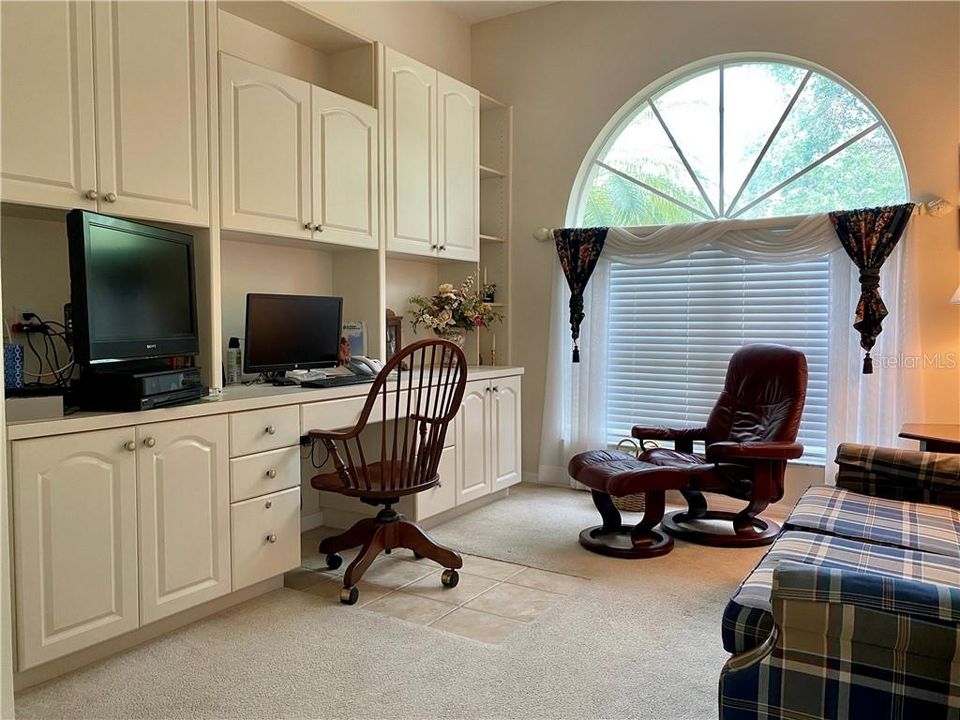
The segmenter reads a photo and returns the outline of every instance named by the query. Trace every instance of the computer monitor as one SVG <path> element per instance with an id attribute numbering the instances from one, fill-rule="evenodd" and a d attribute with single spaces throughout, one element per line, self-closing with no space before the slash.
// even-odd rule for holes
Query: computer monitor
<path id="1" fill-rule="evenodd" d="M 342 297 L 270 294 L 247 294 L 245 345 L 243 368 L 245 373 L 280 373 L 288 370 L 332 367 L 337 364 L 342 317 Z"/>

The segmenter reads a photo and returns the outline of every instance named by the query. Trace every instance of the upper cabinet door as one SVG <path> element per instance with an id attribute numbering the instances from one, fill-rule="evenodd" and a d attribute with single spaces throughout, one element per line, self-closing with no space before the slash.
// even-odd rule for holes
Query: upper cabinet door
<path id="1" fill-rule="evenodd" d="M 4 201 L 54 207 L 96 209 L 97 180 L 93 66 L 92 9 L 90 1 L 81 0 L 60 2 L 0 2 L 0 24 L 2 28 L 0 79 L 3 87 L 0 152 L 2 156 L 2 184 L 0 196 Z"/>
<path id="2" fill-rule="evenodd" d="M 438 136 L 439 248 L 442 257 L 477 262 L 479 258 L 479 202 L 479 91 L 440 73 L 438 77 Z"/>
<path id="3" fill-rule="evenodd" d="M 378 121 L 376 109 L 315 86 L 312 90 L 312 131 L 313 165 L 312 207 L 315 239 L 355 247 L 376 249 L 379 245 Z"/>
<path id="4" fill-rule="evenodd" d="M 505 377 L 492 380 L 492 449 L 493 491 L 497 491 L 520 482 L 521 474 L 521 377 Z"/>
<path id="5" fill-rule="evenodd" d="M 136 450 L 133 428 L 126 428 L 12 442 L 13 508 L 19 668 L 23 670 L 77 651 L 139 627 L 138 598 Z"/>
<path id="6" fill-rule="evenodd" d="M 146 624 L 230 592 L 229 441 L 227 416 L 218 416 L 146 425 L 137 428 L 138 460 L 138 498 L 140 523 L 141 623 Z"/>
<path id="7" fill-rule="evenodd" d="M 310 169 L 311 155 L 310 118 L 311 85 L 221 53 L 220 57 L 221 178 L 222 228 L 306 239 L 313 237 Z"/>
<path id="8" fill-rule="evenodd" d="M 95 23 L 97 122 L 100 166 L 100 209 L 105 213 L 203 226 L 209 225 L 209 177 L 206 27 L 204 3 L 192 2 L 131 2 L 114 0 L 95 3 Z"/>
<path id="9" fill-rule="evenodd" d="M 439 246 L 437 220 L 437 131 L 437 71 L 386 47 L 384 76 L 385 168 L 386 249 L 390 251 L 427 255 L 435 255 Z"/>

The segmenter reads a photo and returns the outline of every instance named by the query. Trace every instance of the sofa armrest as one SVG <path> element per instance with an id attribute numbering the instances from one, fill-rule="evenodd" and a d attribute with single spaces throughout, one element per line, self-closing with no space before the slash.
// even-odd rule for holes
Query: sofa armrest
<path id="1" fill-rule="evenodd" d="M 783 561 L 774 572 L 771 600 L 773 605 L 775 621 L 778 625 L 791 625 L 790 608 L 793 603 L 815 603 L 852 606 L 917 619 L 952 625 L 960 624 L 960 589 L 906 578 L 891 577 L 789 561 Z M 841 623 L 840 613 L 827 613 L 836 616 Z M 872 636 L 879 640 L 883 634 L 878 633 Z"/>
<path id="2" fill-rule="evenodd" d="M 836 462 L 838 466 L 836 481 L 838 487 L 863 494 L 890 499 L 939 504 L 960 508 L 960 454 L 935 453 L 848 443 L 841 443 L 837 451 Z"/>
<path id="3" fill-rule="evenodd" d="M 636 439 L 643 440 L 681 441 L 685 440 L 692 441 L 706 439 L 706 426 L 683 428 L 651 427 L 634 425 L 632 429 L 632 437 Z"/>
<path id="4" fill-rule="evenodd" d="M 748 442 L 740 443 L 728 441 L 714 442 L 706 448 L 706 459 L 711 462 L 733 462 L 755 460 L 783 461 L 800 458 L 803 453 L 804 448 L 802 444 L 795 442 Z"/>

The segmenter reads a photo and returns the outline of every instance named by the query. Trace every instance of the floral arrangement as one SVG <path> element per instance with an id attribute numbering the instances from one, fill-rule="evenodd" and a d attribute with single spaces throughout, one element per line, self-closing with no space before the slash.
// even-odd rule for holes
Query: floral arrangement
<path id="1" fill-rule="evenodd" d="M 436 294 L 428 297 L 422 296 L 411 297 L 409 301 L 414 306 L 411 323 L 415 331 L 422 325 L 432 330 L 441 336 L 457 329 L 470 330 L 480 327 L 489 327 L 492 323 L 502 321 L 502 315 L 483 299 L 490 291 L 489 286 L 479 285 L 476 276 L 470 274 L 458 288 L 448 282 L 440 285 Z"/>

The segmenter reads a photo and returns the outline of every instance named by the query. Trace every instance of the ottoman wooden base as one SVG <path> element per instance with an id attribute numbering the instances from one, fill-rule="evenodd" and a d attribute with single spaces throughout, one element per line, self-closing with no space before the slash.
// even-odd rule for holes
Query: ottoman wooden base
<path id="1" fill-rule="evenodd" d="M 669 553 L 675 544 L 673 538 L 656 530 L 647 530 L 634 541 L 633 534 L 633 526 L 621 525 L 619 530 L 605 530 L 601 524 L 582 530 L 579 536 L 580 544 L 590 551 L 613 557 L 635 559 L 654 557 Z"/>

